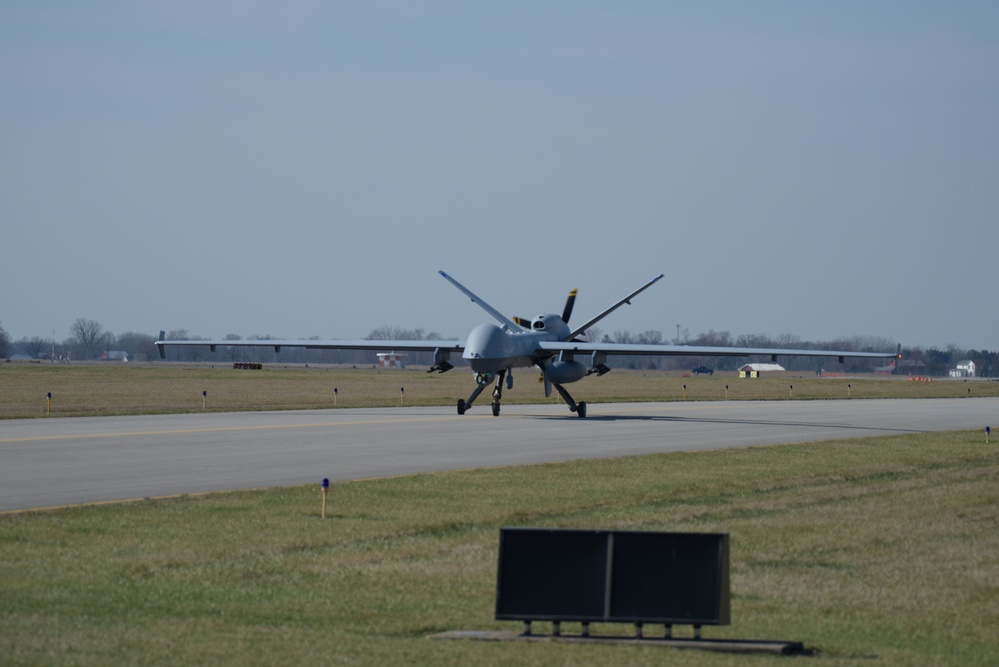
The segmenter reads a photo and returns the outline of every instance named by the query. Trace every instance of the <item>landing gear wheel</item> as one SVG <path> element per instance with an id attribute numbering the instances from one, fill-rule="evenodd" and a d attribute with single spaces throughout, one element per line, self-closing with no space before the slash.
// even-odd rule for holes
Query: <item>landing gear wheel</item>
<path id="1" fill-rule="evenodd" d="M 457 403 L 457 413 L 462 416 L 466 411 L 467 408 L 465 399 L 459 399 Z"/>
<path id="2" fill-rule="evenodd" d="M 500 403 L 498 402 L 493 402 L 492 405 L 492 410 L 493 416 L 494 416 L 498 417 L 500 413 Z"/>
<path id="3" fill-rule="evenodd" d="M 586 418 L 586 403 L 581 401 L 577 405 L 577 416 L 581 418 Z"/>

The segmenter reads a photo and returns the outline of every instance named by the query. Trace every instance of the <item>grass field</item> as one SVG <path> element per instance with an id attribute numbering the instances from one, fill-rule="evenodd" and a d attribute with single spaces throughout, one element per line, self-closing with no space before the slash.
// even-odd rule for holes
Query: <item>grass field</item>
<path id="1" fill-rule="evenodd" d="M 236 370 L 225 364 L 53 364 L 0 363 L 0 418 L 107 415 L 169 412 L 304 409 L 340 407 L 381 407 L 401 404 L 452 405 L 470 394 L 475 384 L 468 369 L 456 369 L 444 374 L 428 374 L 421 368 L 398 370 L 340 367 L 266 367 L 262 370 Z M 782 373 L 755 379 L 741 379 L 734 372 L 684 378 L 678 373 L 615 370 L 602 377 L 589 377 L 569 387 L 575 398 L 593 404 L 603 402 L 693 400 L 805 400 L 810 399 L 999 396 L 999 382 L 951 380 L 924 382 L 877 376 L 818 378 L 810 374 Z M 506 404 L 560 401 L 556 394 L 545 400 L 537 371 L 517 370 L 513 390 L 503 392 Z M 478 403 L 488 409 L 488 396 L 482 396 Z M 51 414 L 47 395 L 52 393 Z"/>
<path id="2" fill-rule="evenodd" d="M 429 641 L 427 635 L 448 630 L 520 629 L 518 624 L 493 621 L 498 530 L 505 525 L 614 529 L 728 532 L 732 539 L 732 626 L 704 629 L 707 637 L 798 640 L 817 653 L 806 659 L 824 665 L 999 665 L 999 455 L 976 431 L 675 454 L 414 476 L 334 485 L 326 521 L 320 519 L 320 493 L 314 486 L 221 494 L 0 516 L 0 665 L 210 664 L 501 665 L 757 665 L 787 658 L 722 655 L 655 647 Z M 322 408 L 341 407 L 411 404 L 451 405 L 472 390 L 469 373 L 302 367 L 241 371 L 218 365 L 71 365 L 3 364 L 0 368 L 0 418 L 45 417 L 49 391 L 53 393 L 53 416 L 193 411 Z M 723 375 L 687 378 L 667 373 L 616 371 L 574 384 L 573 393 L 588 402 L 666 400 L 758 400 L 979 396 L 999 394 L 999 383 L 780 375 L 752 380 Z M 506 402 L 544 401 L 534 373 L 520 372 Z M 629 634 L 629 626 L 594 626 L 597 633 Z"/>
<path id="3" fill-rule="evenodd" d="M 299 487 L 0 516 L 0 661 L 5 665 L 211 664 L 480 665 L 756 665 L 783 662 L 788 658 L 721 655 L 656 647 L 430 641 L 426 635 L 449 630 L 519 629 L 519 624 L 493 621 L 498 530 L 505 525 L 722 532 L 732 534 L 732 626 L 704 628 L 707 637 L 799 640 L 818 654 L 805 660 L 820 665 L 999 665 L 999 456 L 977 431 L 661 455 L 416 476 L 335 485 L 330 494 L 327 520 L 321 520 L 319 488 Z M 596 633 L 631 633 L 631 627 L 596 625 Z"/>

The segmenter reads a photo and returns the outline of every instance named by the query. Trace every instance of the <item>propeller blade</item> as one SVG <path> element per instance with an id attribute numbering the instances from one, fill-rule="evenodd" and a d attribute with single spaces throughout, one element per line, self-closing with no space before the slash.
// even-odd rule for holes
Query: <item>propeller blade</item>
<path id="1" fill-rule="evenodd" d="M 513 316 L 513 321 L 518 325 L 530 329 L 532 325 L 532 321 L 527 319 L 516 316 Z"/>
<path id="2" fill-rule="evenodd" d="M 568 323 L 571 315 L 574 303 L 577 293 L 577 289 L 573 288 L 569 293 L 564 309 L 562 317 L 563 322 Z"/>

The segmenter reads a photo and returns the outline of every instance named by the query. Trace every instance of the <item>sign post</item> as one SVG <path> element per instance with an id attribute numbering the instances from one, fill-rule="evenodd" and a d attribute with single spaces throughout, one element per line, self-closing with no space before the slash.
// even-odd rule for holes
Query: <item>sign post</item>
<path id="1" fill-rule="evenodd" d="M 51 409 L 52 393 L 48 391 L 47 396 L 47 414 L 51 414 Z"/>
<path id="2" fill-rule="evenodd" d="M 338 390 L 335 386 L 333 390 L 334 400 L 334 407 L 338 406 L 337 405 L 337 396 Z"/>
<path id="3" fill-rule="evenodd" d="M 207 390 L 203 391 L 203 410 L 206 409 L 207 395 Z"/>
<path id="4" fill-rule="evenodd" d="M 401 387 L 400 390 L 400 405 L 403 405 L 404 391 L 404 387 Z"/>
<path id="5" fill-rule="evenodd" d="M 991 427 L 987 426 L 985 427 L 986 443 L 987 444 L 989 444 L 990 428 Z"/>

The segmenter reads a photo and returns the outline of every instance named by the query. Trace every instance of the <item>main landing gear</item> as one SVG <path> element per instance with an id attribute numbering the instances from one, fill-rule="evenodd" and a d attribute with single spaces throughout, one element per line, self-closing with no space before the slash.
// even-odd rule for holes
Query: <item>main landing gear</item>
<path id="1" fill-rule="evenodd" d="M 512 376 L 508 376 L 508 370 L 498 370 L 496 382 L 493 389 L 491 406 L 493 416 L 499 416 L 500 412 L 503 386 L 505 379 L 508 388 L 512 388 Z M 491 379 L 490 374 L 481 374 L 476 377 L 478 385 L 468 399 L 459 399 L 457 403 L 457 413 L 462 416 L 472 405 L 476 399 L 489 384 Z M 583 401 L 577 403 L 565 389 L 562 385 L 552 383 L 554 387 L 573 413 L 582 418 L 586 417 L 587 404 Z"/>
<path id="2" fill-rule="evenodd" d="M 569 393 L 564 388 L 562 385 L 553 383 L 552 385 L 558 392 L 563 399 L 567 404 L 571 412 L 575 412 L 579 418 L 586 418 L 586 403 L 582 401 L 578 403 L 576 403 Z"/>

